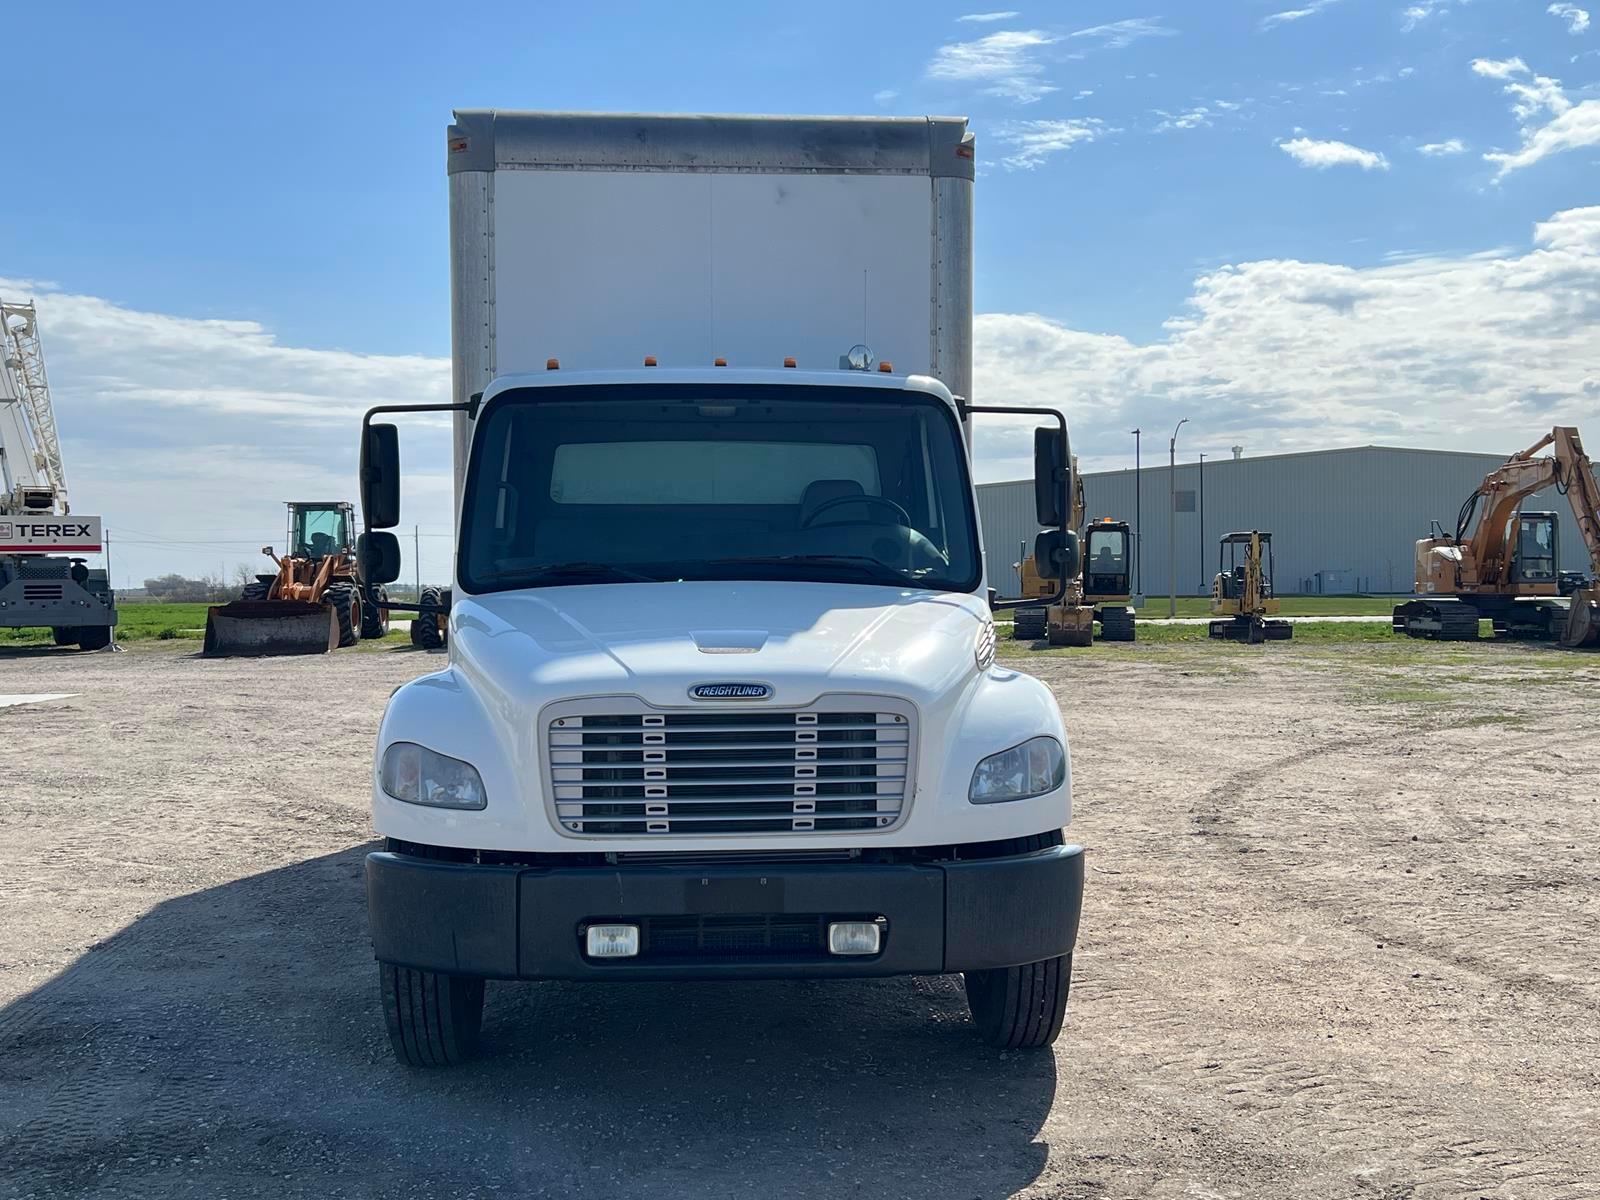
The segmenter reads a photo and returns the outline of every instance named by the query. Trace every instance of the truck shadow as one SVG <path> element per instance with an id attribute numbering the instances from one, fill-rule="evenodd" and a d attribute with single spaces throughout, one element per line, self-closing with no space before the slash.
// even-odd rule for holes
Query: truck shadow
<path id="1" fill-rule="evenodd" d="M 166 901 L 83 954 L 64 971 L 0 1011 L 0 1194 L 289 1195 L 587 1194 L 1008 1197 L 1042 1172 L 1047 1148 L 1038 1138 L 1054 1098 L 1057 1071 L 1051 1054 L 1004 1054 L 981 1045 L 968 1022 L 959 980 L 586 985 L 490 984 L 482 1060 L 453 1071 L 424 1074 L 394 1064 L 383 1030 L 365 928 L 360 846 Z"/>

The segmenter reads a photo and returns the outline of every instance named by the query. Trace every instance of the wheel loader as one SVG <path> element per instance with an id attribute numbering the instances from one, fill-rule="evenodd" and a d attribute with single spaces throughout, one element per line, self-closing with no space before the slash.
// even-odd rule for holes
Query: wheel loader
<path id="1" fill-rule="evenodd" d="M 1436 640 L 1476 640 L 1482 619 L 1489 619 L 1497 638 L 1557 640 L 1567 648 L 1600 646 L 1600 495 L 1591 463 L 1575 427 L 1557 428 L 1489 474 L 1461 506 L 1453 535 L 1435 525 L 1432 535 L 1416 542 L 1414 597 L 1394 607 L 1392 623 L 1395 633 Z M 1568 499 L 1590 558 L 1589 576 L 1559 571 L 1559 521 L 1556 512 L 1521 511 L 1522 500 L 1551 484 Z"/>
<path id="2" fill-rule="evenodd" d="M 364 601 L 354 555 L 354 508 L 347 502 L 288 502 L 287 552 L 280 558 L 269 545 L 261 551 L 277 565 L 276 574 L 262 574 L 245 586 L 239 600 L 209 609 L 202 654 L 209 657 L 313 654 L 353 645 L 361 638 L 381 638 L 388 630 L 387 596 L 382 587 L 373 588 Z"/>
<path id="3" fill-rule="evenodd" d="M 1268 640 L 1289 640 L 1294 629 L 1288 621 L 1269 619 L 1280 610 L 1273 591 L 1271 533 L 1251 531 L 1229 533 L 1219 540 L 1219 571 L 1214 577 L 1210 608 L 1213 617 L 1208 626 L 1209 637 L 1258 644 Z"/>

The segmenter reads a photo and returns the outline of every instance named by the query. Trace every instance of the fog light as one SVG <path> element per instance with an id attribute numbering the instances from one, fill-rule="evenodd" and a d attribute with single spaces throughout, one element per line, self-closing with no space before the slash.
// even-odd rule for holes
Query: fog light
<path id="1" fill-rule="evenodd" d="M 829 952 L 834 955 L 847 956 L 873 955 L 879 952 L 881 944 L 881 927 L 877 922 L 867 921 L 832 922 L 828 926 L 828 938 Z"/>
<path id="2" fill-rule="evenodd" d="M 633 957 L 639 953 L 639 926 L 631 924 L 590 925 L 586 930 L 586 955 L 593 958 Z"/>

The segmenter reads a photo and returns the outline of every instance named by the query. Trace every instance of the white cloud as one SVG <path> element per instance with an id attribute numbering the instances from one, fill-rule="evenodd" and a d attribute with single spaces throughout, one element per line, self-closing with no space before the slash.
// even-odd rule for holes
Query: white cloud
<path id="1" fill-rule="evenodd" d="M 1140 39 L 1151 37 L 1175 36 L 1177 31 L 1161 25 L 1159 18 L 1150 17 L 1128 19 L 1078 30 L 1070 34 L 1071 38 L 1087 38 L 1096 40 L 1106 49 L 1121 49 Z"/>
<path id="2" fill-rule="evenodd" d="M 1212 126 L 1212 113 L 1209 107 L 1202 105 L 1191 108 L 1180 113 L 1171 113 L 1164 110 L 1156 110 L 1157 114 L 1164 119 L 1154 127 L 1154 132 L 1159 133 L 1175 131 L 1182 131 Z"/>
<path id="3" fill-rule="evenodd" d="M 1494 451 L 1525 442 L 1553 424 L 1591 420 L 1600 396 L 1600 207 L 1563 211 L 1535 228 L 1533 248 L 1517 252 L 1425 258 L 1359 269 L 1329 263 L 1271 260 L 1224 267 L 1198 277 L 1185 314 L 1166 323 L 1165 336 L 1150 342 L 1076 330 L 1034 314 L 985 314 L 977 317 L 974 392 L 983 404 L 1066 405 L 1078 448 L 1120 454 L 1133 425 L 1169 427 L 1179 416 L 1203 414 L 1205 435 L 1221 446 L 1240 439 L 1263 452 L 1380 442 Z M 1006 477 L 1007 471 L 980 463 L 982 478 Z"/>
<path id="4" fill-rule="evenodd" d="M 1013 152 L 1001 159 L 1006 168 L 1030 170 L 1042 164 L 1053 155 L 1064 152 L 1076 144 L 1089 142 L 1118 130 L 1108 128 L 1098 119 L 1068 119 L 1007 122 L 997 128 L 996 136 L 1003 144 L 1013 147 Z"/>
<path id="5" fill-rule="evenodd" d="M 1368 171 L 1375 169 L 1387 170 L 1390 164 L 1383 154 L 1334 140 L 1316 140 L 1305 137 L 1299 137 L 1278 143 L 1279 148 L 1304 166 L 1320 170 L 1336 166 L 1352 165 Z"/>
<path id="6" fill-rule="evenodd" d="M 887 105 L 899 97 L 900 93 L 897 89 L 887 88 L 874 93 L 873 100 L 880 105 Z"/>
<path id="7" fill-rule="evenodd" d="M 1452 138 L 1441 142 L 1423 144 L 1418 147 L 1419 153 L 1429 156 L 1447 156 L 1459 154 L 1465 151 L 1466 147 L 1462 140 L 1458 138 Z"/>
<path id="8" fill-rule="evenodd" d="M 1521 124 L 1522 145 L 1513 152 L 1487 152 L 1482 157 L 1497 167 L 1496 180 L 1502 179 L 1513 171 L 1536 163 L 1549 156 L 1570 150 L 1600 145 L 1600 99 L 1585 100 L 1575 105 L 1568 99 L 1558 79 L 1534 73 L 1519 56 L 1504 60 L 1477 59 L 1470 64 L 1475 74 L 1500 82 L 1505 93 L 1512 98 L 1512 111 Z"/>
<path id="9" fill-rule="evenodd" d="M 1411 32 L 1424 22 L 1446 11 L 1455 0 L 1418 0 L 1401 11 L 1402 31 Z M 1461 4 L 1469 0 L 1459 0 Z"/>
<path id="10" fill-rule="evenodd" d="M 1572 3 L 1558 2 L 1549 5 L 1546 12 L 1566 21 L 1569 33 L 1575 35 L 1583 34 L 1590 26 L 1590 14 L 1585 10 Z"/>
<path id="11" fill-rule="evenodd" d="M 1276 12 L 1265 17 L 1261 23 L 1261 29 L 1269 29 L 1278 25 L 1300 21 L 1339 1 L 1337 0 L 1310 0 L 1304 7 Z"/>
<path id="12" fill-rule="evenodd" d="M 1011 19 L 1021 15 L 1016 11 L 997 11 L 993 12 L 976 13 L 963 15 L 956 19 L 961 22 L 978 23 L 987 23 Z"/>
<path id="13" fill-rule="evenodd" d="M 926 69 L 927 77 L 935 81 L 978 85 L 981 94 L 1030 103 L 1058 89 L 1043 79 L 1045 67 L 1038 57 L 1041 51 L 1059 41 L 1058 36 L 1039 30 L 998 31 L 973 41 L 947 44 L 939 48 Z"/>

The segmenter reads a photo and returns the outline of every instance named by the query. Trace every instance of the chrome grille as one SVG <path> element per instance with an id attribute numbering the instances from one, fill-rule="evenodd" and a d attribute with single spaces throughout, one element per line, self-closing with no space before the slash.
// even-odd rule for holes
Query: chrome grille
<path id="1" fill-rule="evenodd" d="M 591 702 L 547 714 L 547 749 L 552 794 L 560 829 L 574 835 L 706 835 L 881 831 L 897 826 L 905 810 L 913 725 L 909 708 L 878 697 L 839 697 L 802 710 L 718 708 L 692 712 L 620 711 L 617 701 Z"/>

